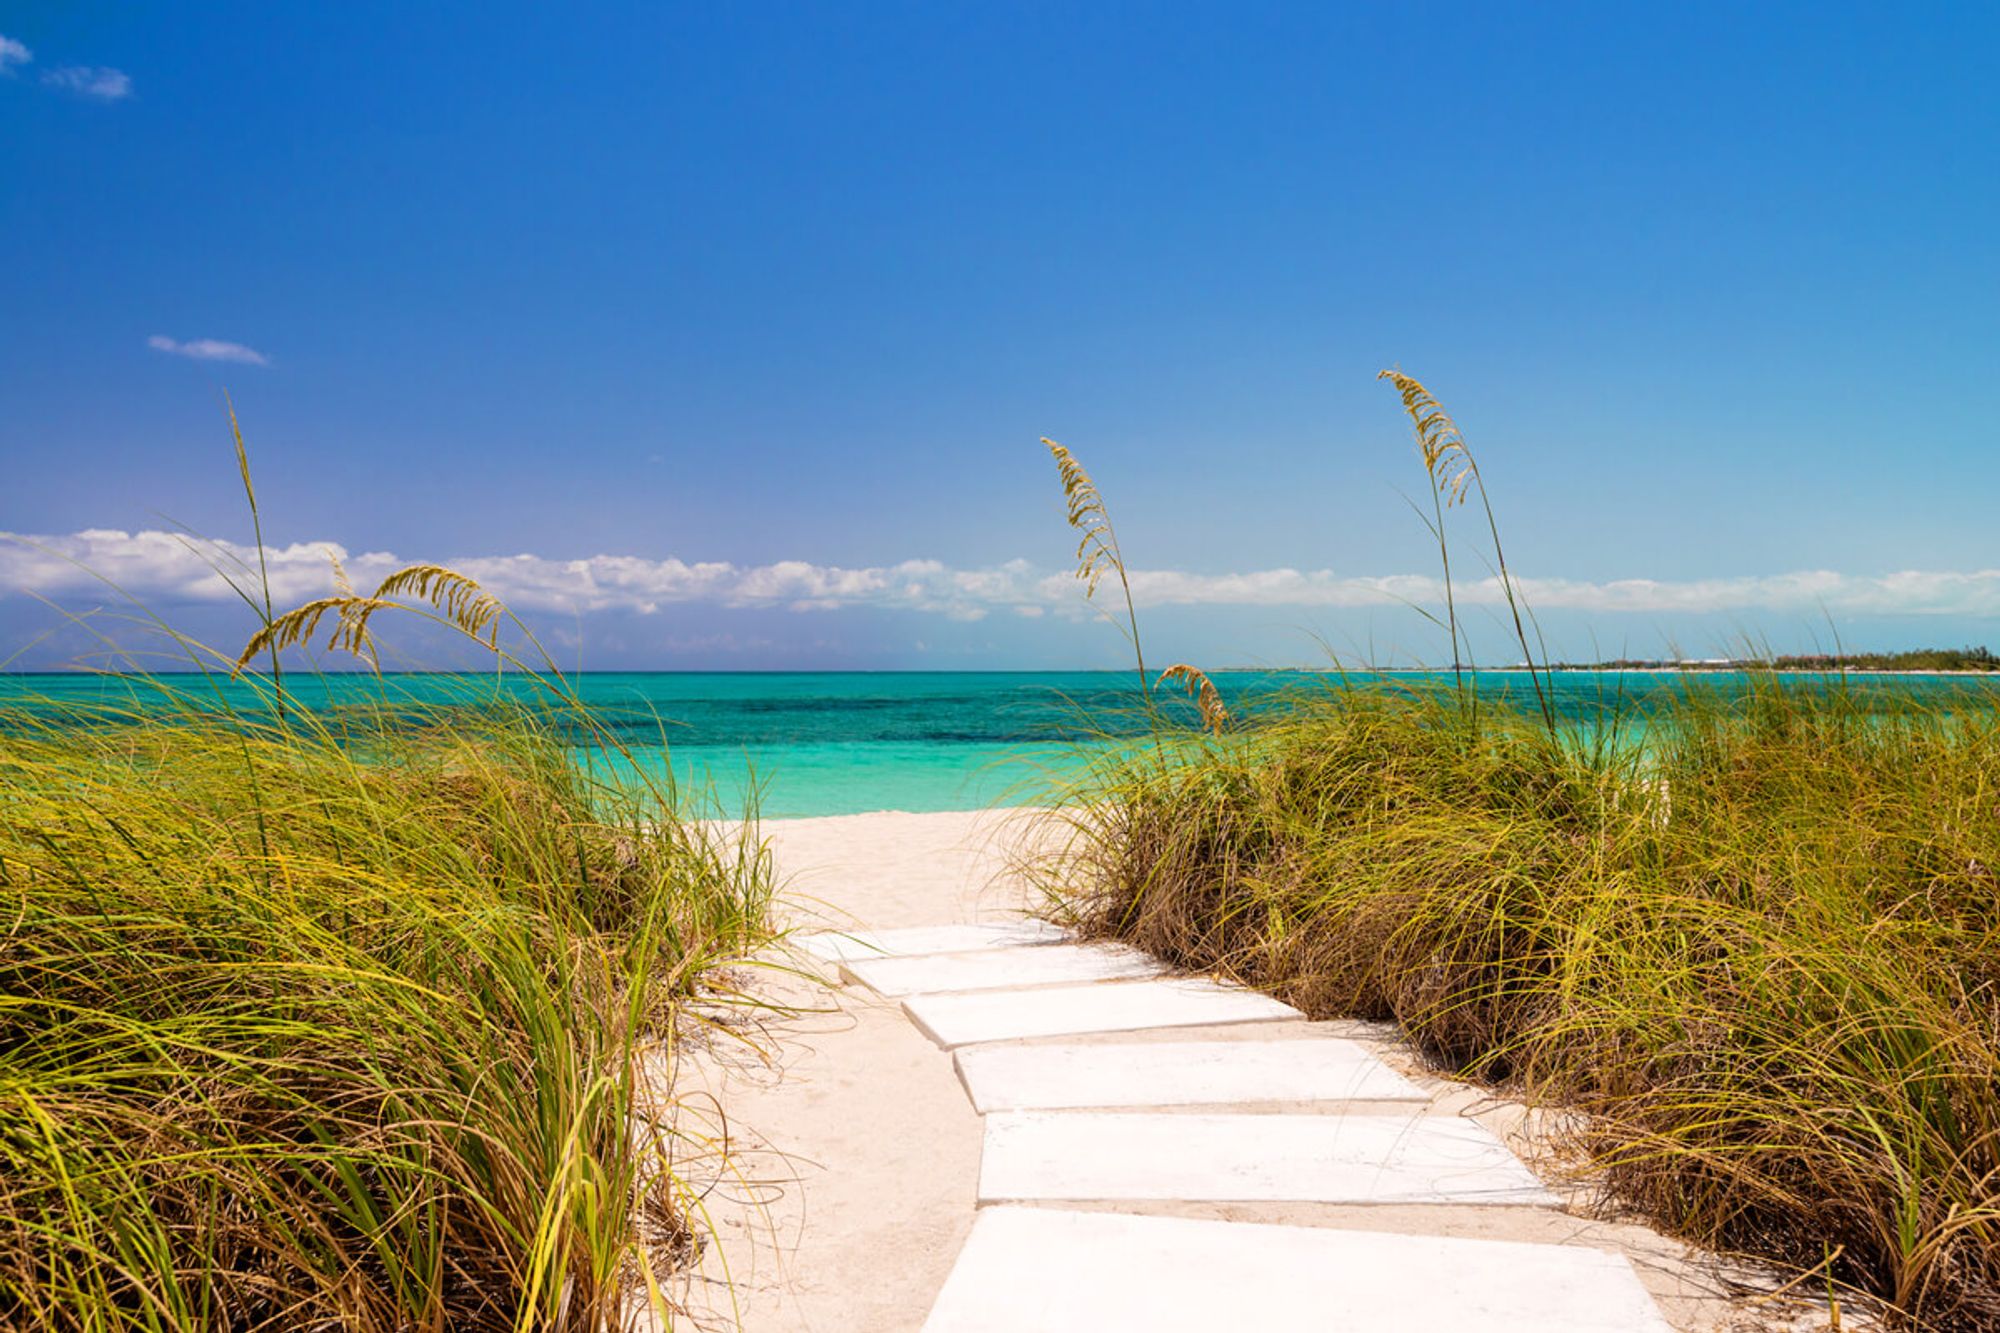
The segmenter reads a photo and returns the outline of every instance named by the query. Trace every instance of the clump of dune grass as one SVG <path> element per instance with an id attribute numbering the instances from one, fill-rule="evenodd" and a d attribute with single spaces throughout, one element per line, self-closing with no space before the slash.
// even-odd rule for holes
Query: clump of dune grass
<path id="1" fill-rule="evenodd" d="M 437 717 L 414 735 L 406 722 L 368 738 L 365 756 L 294 709 L 285 727 L 147 699 L 141 715 L 33 713 L 0 721 L 0 1137 L 0 1325 L 53 1329 L 593 1329 L 619 1327 L 666 1253 L 641 1238 L 686 1235 L 662 1090 L 679 1004 L 761 937 L 769 868 L 753 841 L 714 842 L 652 796 L 590 781 L 532 714 Z"/>
<path id="2" fill-rule="evenodd" d="M 199 670 L 187 676 L 125 675 L 124 703 L 83 706 L 31 700 L 0 715 L 0 1326 L 99 1333 L 216 1330 L 614 1330 L 644 1311 L 672 1315 L 657 1277 L 699 1246 L 699 1201 L 684 1198 L 676 1158 L 708 1146 L 682 1144 L 673 1132 L 672 1057 L 696 996 L 715 1001 L 729 965 L 764 941 L 772 869 L 750 818 L 717 835 L 697 794 L 644 778 L 551 662 L 524 660 L 498 636 L 503 623 L 532 636 L 472 580 L 438 566 L 412 566 L 360 595 L 335 564 L 336 594 L 279 615 L 257 568 L 224 568 L 264 626 L 235 661 L 167 632 L 170 648 Z M 411 612 L 481 641 L 513 684 L 482 703 L 425 706 L 384 696 L 377 708 L 314 714 L 289 691 L 280 654 L 320 632 L 373 666 L 377 615 Z M 269 671 L 225 690 L 217 682 L 256 660 Z M 254 519 L 257 505 L 239 433 L 236 452 Z"/>
<path id="3" fill-rule="evenodd" d="M 1572 1114 L 1558 1121 L 1609 1196 L 1672 1232 L 1715 1248 L 1769 1258 L 1875 1298 L 1912 1328 L 2000 1329 L 2000 698 L 1977 687 L 1923 699 L 1837 680 L 1791 682 L 1767 673 L 1731 689 L 1697 680 L 1641 717 L 1615 703 L 1591 720 L 1560 725 L 1538 678 L 1530 715 L 1463 675 L 1434 689 L 1330 682 L 1207 736 L 1154 717 L 1164 743 L 1100 751 L 1054 813 L 1067 835 L 1040 871 L 1056 908 L 1091 934 L 1120 938 L 1188 969 L 1217 971 L 1279 995 L 1313 1016 L 1392 1020 L 1440 1067 Z M 1476 481 L 1444 451 L 1424 459 L 1443 496 Z M 1422 438 L 1433 398 L 1398 382 Z"/>
<path id="4" fill-rule="evenodd" d="M 1070 793 L 1071 842 L 1051 876 L 1060 900 L 1093 933 L 1121 938 L 1188 968 L 1223 971 L 1319 1016 L 1391 1019 L 1441 1066 L 1580 1113 L 1575 1145 L 1597 1165 L 1608 1192 L 1674 1232 L 1709 1245 L 1830 1271 L 1929 1328 L 2000 1328 L 2000 727 L 1992 703 L 1963 701 L 1949 713 L 1767 683 L 1737 702 L 1693 696 L 1650 720 L 1644 751 L 1564 744 L 1521 713 L 1489 702 L 1477 727 L 1449 695 L 1334 689 L 1276 723 L 1218 742 L 1112 755 Z"/>

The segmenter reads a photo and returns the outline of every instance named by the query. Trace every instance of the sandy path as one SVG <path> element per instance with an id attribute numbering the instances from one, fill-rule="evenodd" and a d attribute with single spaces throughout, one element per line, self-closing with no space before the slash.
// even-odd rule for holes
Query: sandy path
<path id="1" fill-rule="evenodd" d="M 831 985 L 831 967 L 790 955 L 789 965 L 819 970 L 820 979 L 767 970 L 752 980 L 758 996 L 793 1008 L 742 1029 L 754 1047 L 725 1040 L 683 1062 L 676 1091 L 693 1108 L 709 1093 L 727 1111 L 731 1172 L 719 1177 L 705 1160 L 688 1165 L 717 1238 L 684 1292 L 700 1329 L 740 1327 L 758 1333 L 912 1333 L 920 1327 L 972 1226 L 983 1126 L 954 1074 L 951 1061 L 889 1002 L 858 986 Z M 1030 835 L 1022 820 L 1002 814 L 883 814 L 770 822 L 764 826 L 787 884 L 780 916 L 799 930 L 882 928 L 1015 919 L 1030 905 L 1024 889 L 1006 877 L 1009 855 Z M 1818 1312 L 1731 1299 L 1717 1267 L 1642 1226 L 1598 1219 L 1586 1192 L 1557 1186 L 1565 1208 L 1271 1203 L 1104 1203 L 1084 1207 L 1177 1216 L 1582 1245 L 1626 1255 L 1674 1328 L 1699 1332 L 1823 1328 Z M 1523 1109 L 1434 1077 L 1391 1032 L 1375 1024 L 1311 1024 L 1353 1037 L 1432 1096 L 1433 1113 L 1464 1114 L 1489 1127 L 1550 1180 L 1558 1178 Z M 1241 1026 L 1069 1038 L 1121 1042 L 1249 1036 Z M 1306 1023 L 1254 1024 L 1257 1039 L 1301 1034 Z M 1732 1277 L 1760 1286 L 1770 1279 L 1739 1269 Z M 721 1136 L 713 1114 L 688 1120 Z"/>
<path id="2" fill-rule="evenodd" d="M 944 1055 L 889 1003 L 856 986 L 835 988 L 772 970 L 755 980 L 760 997 L 797 1007 L 795 1014 L 758 1023 L 759 1052 L 722 1045 L 683 1065 L 676 1090 L 684 1099 L 703 1089 L 728 1111 L 736 1175 L 716 1181 L 706 1202 L 721 1243 L 710 1246 L 690 1297 L 702 1328 L 740 1327 L 762 1333 L 914 1330 L 919 1327 L 970 1229 L 982 1126 Z M 771 821 L 764 826 L 786 885 L 780 919 L 801 931 L 1016 919 L 1027 906 L 1022 891 L 1003 882 L 1007 848 L 1019 840 L 1004 814 L 891 814 Z M 831 977 L 829 966 L 793 957 L 790 963 Z"/>

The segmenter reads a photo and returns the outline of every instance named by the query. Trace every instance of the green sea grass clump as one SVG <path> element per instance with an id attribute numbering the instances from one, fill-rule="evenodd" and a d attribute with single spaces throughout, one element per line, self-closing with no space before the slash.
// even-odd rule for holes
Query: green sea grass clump
<path id="1" fill-rule="evenodd" d="M 1068 852 L 1048 869 L 1052 891 L 1093 933 L 1121 938 L 1189 968 L 1221 970 L 1318 1016 L 1392 1019 L 1440 1066 L 1570 1111 L 1576 1145 L 1610 1193 L 1683 1237 L 1824 1272 L 1887 1302 L 1921 1329 L 2000 1328 L 2000 706 L 1976 693 L 1932 706 L 1767 678 L 1738 698 L 1690 687 L 1677 704 L 1641 720 L 1643 732 L 1552 733 L 1541 718 L 1492 703 L 1469 709 L 1460 694 L 1331 687 L 1274 721 L 1217 738 L 1110 754 L 1070 796 Z"/>
<path id="2" fill-rule="evenodd" d="M 43 709 L 0 720 L 0 1326 L 57 1330 L 353 1330 L 610 1329 L 658 1292 L 651 1277 L 691 1242 L 689 1211 L 676 1195 L 667 1073 L 680 1005 L 762 937 L 770 866 L 755 841 L 711 838 L 663 793 L 596 782 L 573 762 L 549 721 L 526 709 L 400 721 L 356 739 L 294 712 L 257 721 L 215 712 L 161 678 L 139 685 L 145 706 L 127 715 Z"/>

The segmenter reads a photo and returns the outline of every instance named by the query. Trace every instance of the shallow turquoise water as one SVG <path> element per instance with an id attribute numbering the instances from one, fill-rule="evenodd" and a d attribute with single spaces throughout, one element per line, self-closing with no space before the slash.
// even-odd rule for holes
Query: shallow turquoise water
<path id="1" fill-rule="evenodd" d="M 761 788 L 761 810 L 769 818 L 892 809 L 928 811 L 1033 803 L 1048 793 L 1050 776 L 1076 770 L 1082 749 L 1140 732 L 1139 689 L 1131 672 L 969 673 L 598 673 L 575 678 L 579 693 L 643 765 L 656 770 L 670 764 L 677 778 L 712 781 L 726 806 L 736 807 L 752 783 Z M 448 704 L 537 697 L 530 681 L 486 675 L 353 674 L 287 679 L 292 696 L 303 708 L 330 713 L 362 706 L 375 713 Z M 0 675 L 0 708 L 39 708 L 50 702 L 130 702 L 136 715 L 187 706 L 254 710 L 261 706 L 250 684 L 195 676 L 164 677 L 175 697 L 132 679 L 78 674 Z M 1613 705 L 1638 710 L 1685 684 L 1668 674 L 1567 672 L 1552 677 L 1553 700 L 1562 719 L 1581 724 Z M 1277 707 L 1289 693 L 1334 687 L 1341 678 L 1300 672 L 1219 673 L 1216 682 L 1233 711 L 1250 712 Z M 1901 696 L 2000 691 L 2000 680 L 1913 676 L 1849 677 L 1849 687 Z M 1533 695 L 1525 673 L 1482 674 L 1479 691 L 1532 707 Z M 1447 672 L 1346 677 L 1407 687 L 1450 679 Z M 1701 676 L 1702 687 L 1727 692 L 1747 678 L 1718 672 Z M 1178 698 L 1167 705 L 1192 718 Z"/>
<path id="2" fill-rule="evenodd" d="M 573 678 L 579 693 L 642 765 L 655 771 L 670 766 L 677 780 L 712 785 L 724 809 L 739 808 L 754 787 L 765 817 L 841 814 L 890 809 L 918 811 L 973 809 L 1046 800 L 1051 775 L 1074 771 L 1096 730 L 1130 734 L 1140 694 L 1131 674 L 1084 673 L 592 673 Z M 524 678 L 440 673 L 287 677 L 288 696 L 300 707 L 327 715 L 362 707 L 376 713 L 406 705 L 411 722 L 439 704 L 477 705 L 498 698 L 531 702 L 543 696 Z M 186 675 L 160 677 L 174 697 L 132 679 L 72 674 L 0 675 L 0 708 L 65 704 L 130 704 L 135 717 L 186 705 L 260 713 L 265 707 L 249 683 Z M 1260 692 L 1293 677 L 1275 673 L 1248 688 Z"/>

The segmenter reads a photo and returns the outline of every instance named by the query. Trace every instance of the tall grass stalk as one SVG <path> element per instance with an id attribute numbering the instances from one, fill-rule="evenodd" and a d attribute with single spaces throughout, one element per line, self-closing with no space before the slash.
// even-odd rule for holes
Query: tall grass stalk
<path id="1" fill-rule="evenodd" d="M 263 536 L 261 510 L 257 500 L 247 449 L 233 404 L 225 395 L 225 404 L 258 558 L 257 584 L 262 600 L 250 602 L 252 608 L 260 613 L 263 625 L 267 631 L 274 620 L 274 604 L 271 596 L 267 555 Z M 277 647 L 272 644 L 269 649 L 269 663 L 272 679 L 278 687 L 274 693 L 274 706 L 281 725 L 284 719 L 283 670 Z"/>
<path id="2" fill-rule="evenodd" d="M 1067 523 L 1079 535 L 1074 576 L 1085 584 L 1085 600 L 1093 600 L 1106 571 L 1115 575 L 1123 597 L 1125 619 L 1123 624 L 1106 614 L 1127 640 L 1133 650 L 1143 703 L 1156 731 L 1160 723 L 1156 694 L 1157 686 L 1179 680 L 1194 699 L 1204 727 L 1219 732 L 1229 723 L 1229 713 L 1207 674 L 1187 663 L 1170 664 L 1155 681 L 1147 672 L 1127 567 L 1105 501 L 1092 478 L 1068 448 L 1044 436 L 1042 442 L 1057 465 L 1065 499 Z"/>
<path id="3" fill-rule="evenodd" d="M 1128 573 L 1107 507 L 1095 483 L 1069 449 L 1045 436 L 1042 441 L 1057 466 L 1066 505 L 1066 520 L 1078 537 L 1075 577 L 1084 583 L 1086 599 L 1094 600 L 1099 584 L 1107 571 L 1116 577 L 1123 597 L 1125 621 L 1111 620 L 1132 647 L 1142 692 L 1150 699 L 1152 684 L 1146 668 Z"/>
<path id="4" fill-rule="evenodd" d="M 1381 370 L 1376 378 L 1389 380 L 1396 389 L 1414 429 L 1432 497 L 1434 518 L 1426 520 L 1439 547 L 1455 683 L 1468 706 L 1476 711 L 1478 695 L 1463 693 L 1465 681 L 1460 667 L 1461 635 L 1451 572 L 1450 545 L 1444 522 L 1447 509 L 1465 504 L 1475 491 L 1480 498 L 1494 557 L 1494 567 L 1545 725 L 1553 735 L 1557 725 L 1552 701 L 1528 633 L 1526 608 L 1507 564 L 1497 519 L 1478 461 L 1451 416 L 1421 382 L 1396 370 Z"/>

